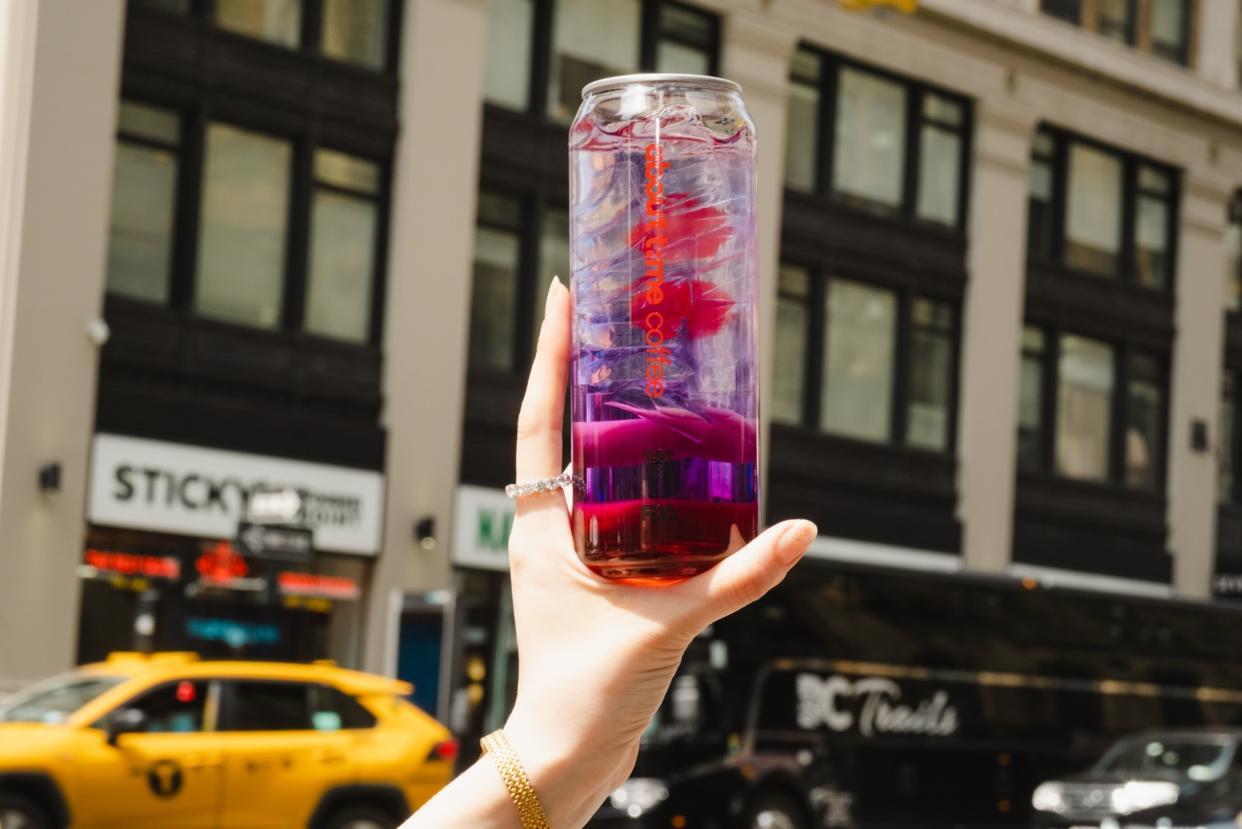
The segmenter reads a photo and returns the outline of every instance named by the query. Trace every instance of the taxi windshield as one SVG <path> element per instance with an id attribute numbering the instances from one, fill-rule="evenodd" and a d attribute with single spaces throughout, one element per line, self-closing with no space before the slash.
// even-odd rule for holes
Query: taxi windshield
<path id="1" fill-rule="evenodd" d="M 1165 737 L 1153 736 L 1123 739 L 1101 758 L 1096 767 L 1097 771 L 1116 772 L 1205 781 L 1214 780 L 1224 773 L 1230 758 L 1230 742 L 1225 738 L 1171 736 Z"/>
<path id="2" fill-rule="evenodd" d="M 124 677 L 100 675 L 69 674 L 38 683 L 5 699 L 0 701 L 0 722 L 32 722 L 58 725 L 74 712 L 106 691 L 124 681 Z"/>

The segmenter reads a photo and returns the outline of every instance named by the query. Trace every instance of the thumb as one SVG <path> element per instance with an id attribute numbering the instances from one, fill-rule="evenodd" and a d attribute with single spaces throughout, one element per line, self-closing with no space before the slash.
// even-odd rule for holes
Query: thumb
<path id="1" fill-rule="evenodd" d="M 788 520 L 769 528 L 740 550 L 722 561 L 711 570 L 684 583 L 681 587 L 689 596 L 687 606 L 698 608 L 697 621 L 702 628 L 757 600 L 782 581 L 789 570 L 800 560 L 817 534 L 817 528 L 812 522 L 804 520 Z"/>

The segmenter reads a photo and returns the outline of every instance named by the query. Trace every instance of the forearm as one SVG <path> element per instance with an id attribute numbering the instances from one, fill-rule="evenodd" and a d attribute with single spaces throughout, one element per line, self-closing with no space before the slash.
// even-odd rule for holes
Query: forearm
<path id="1" fill-rule="evenodd" d="M 484 756 L 463 772 L 422 807 L 402 825 L 401 829 L 447 829 L 467 826 L 482 829 L 521 829 L 519 817 L 500 776 L 490 759 Z"/>

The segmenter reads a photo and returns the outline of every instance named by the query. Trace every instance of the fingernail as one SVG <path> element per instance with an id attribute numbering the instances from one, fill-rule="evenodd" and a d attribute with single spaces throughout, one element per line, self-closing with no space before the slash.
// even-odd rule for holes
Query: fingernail
<path id="1" fill-rule="evenodd" d="M 558 275 L 554 275 L 550 283 L 545 303 L 545 315 L 554 295 L 556 295 L 558 286 L 563 287 Z"/>
<path id="2" fill-rule="evenodd" d="M 779 557 L 784 564 L 791 565 L 797 561 L 804 555 L 810 544 L 817 535 L 818 530 L 815 524 L 806 520 L 797 520 L 783 534 L 777 552 Z"/>

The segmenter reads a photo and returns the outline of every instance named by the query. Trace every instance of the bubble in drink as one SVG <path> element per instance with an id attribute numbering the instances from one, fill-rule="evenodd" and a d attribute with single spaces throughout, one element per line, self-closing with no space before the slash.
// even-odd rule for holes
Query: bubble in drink
<path id="1" fill-rule="evenodd" d="M 578 553 L 592 570 L 609 578 L 685 578 L 707 569 L 754 537 L 758 528 L 757 270 L 755 212 L 755 135 L 736 83 L 698 76 L 638 75 L 590 83 L 570 134 L 571 218 L 574 312 L 571 386 L 573 467 L 583 484 L 573 494 L 572 523 Z"/>

